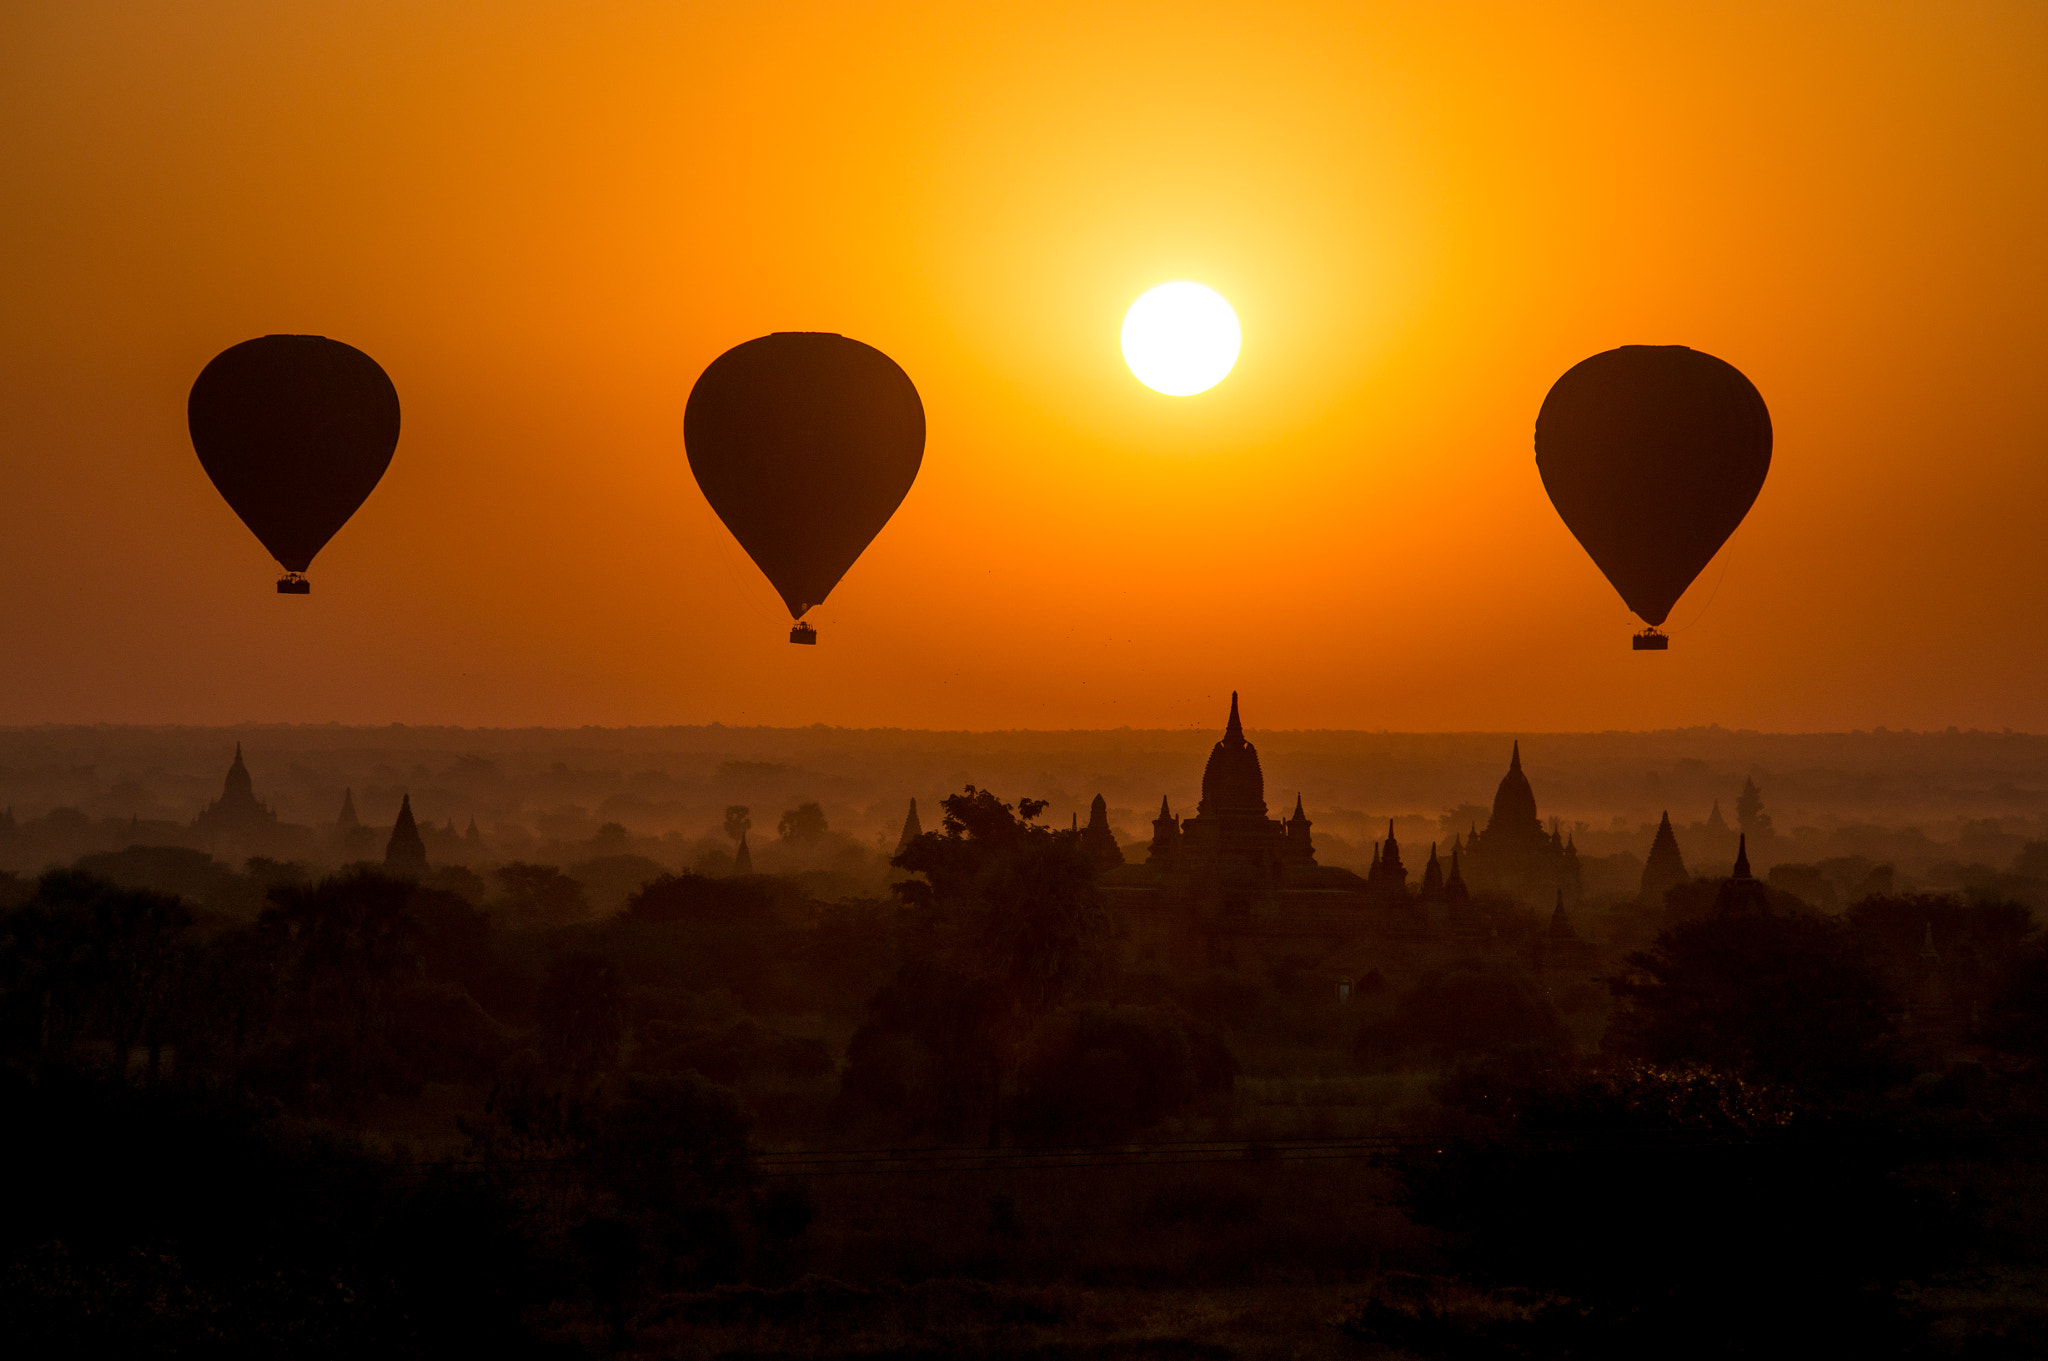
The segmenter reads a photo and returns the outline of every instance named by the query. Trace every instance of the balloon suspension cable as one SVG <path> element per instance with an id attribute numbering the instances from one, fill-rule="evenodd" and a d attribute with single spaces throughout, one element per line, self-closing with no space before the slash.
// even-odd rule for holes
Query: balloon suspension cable
<path id="1" fill-rule="evenodd" d="M 1717 555 L 1720 560 L 1720 569 L 1708 596 L 1693 617 L 1684 624 L 1671 627 L 1670 633 L 1678 633 L 1688 631 L 1700 623 L 1715 601 L 1732 565 L 1735 541 L 1741 530 L 1740 525 Z"/>
<path id="2" fill-rule="evenodd" d="M 306 595 L 310 593 L 310 583 L 300 572 L 288 571 L 285 576 L 277 581 L 277 593 L 295 595 Z"/>

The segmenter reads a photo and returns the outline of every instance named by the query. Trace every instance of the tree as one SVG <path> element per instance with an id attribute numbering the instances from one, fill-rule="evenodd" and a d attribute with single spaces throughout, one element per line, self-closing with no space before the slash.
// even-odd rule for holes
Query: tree
<path id="1" fill-rule="evenodd" d="M 1034 1019 L 1056 1005 L 1098 966 L 1107 923 L 1095 885 L 1095 872 L 1077 835 L 1036 825 L 1046 801 L 1024 798 L 1013 808 L 991 793 L 968 786 L 964 794 L 946 797 L 941 831 L 918 837 L 890 862 L 896 867 L 923 874 L 924 881 L 896 885 L 900 897 L 913 906 L 930 906 L 953 917 L 966 932 L 967 953 L 1013 1005 Z"/>
<path id="2" fill-rule="evenodd" d="M 1443 1251 L 1459 1276 L 1483 1288 L 1506 1288 L 1485 1313 L 1458 1319 L 1423 1299 L 1372 1300 L 1346 1330 L 1420 1356 L 1722 1357 L 1752 1354 L 1905 1354 L 1892 1284 L 1937 1264 L 1947 1246 L 1941 1218 L 1895 1176 L 1907 1150 L 1879 1124 L 1859 1129 L 1808 1112 L 1723 1070 L 1630 1063 L 1592 1074 L 1557 1069 L 1444 1084 L 1446 1105 L 1461 1105 L 1457 1085 L 1484 1099 L 1479 1114 L 1493 1137 L 1442 1139 L 1399 1155 L 1400 1203 L 1417 1224 L 1443 1233 Z"/>
<path id="3" fill-rule="evenodd" d="M 425 966 L 420 925 L 409 909 L 416 884 L 365 867 L 330 877 L 311 887 L 287 886 L 271 890 L 271 904 L 258 921 L 279 971 L 282 1053 L 272 1065 L 274 1075 L 300 1088 L 300 1096 L 321 1089 L 346 1106 L 385 1090 L 406 1090 L 415 1083 L 411 1068 L 394 1049 L 396 1007 L 402 995 L 422 982 Z"/>
<path id="4" fill-rule="evenodd" d="M 1216 1035 L 1197 1032 L 1178 1008 L 1085 1003 L 1058 1009 L 1033 1031 L 1019 1063 L 1018 1092 L 1008 1122 L 1025 1136 L 1052 1143 L 1105 1143 L 1123 1140 L 1184 1105 L 1199 1092 L 1230 1087 L 1236 1064 Z"/>
<path id="5" fill-rule="evenodd" d="M 820 804 L 809 800 L 783 813 L 778 822 L 778 835 L 783 841 L 796 845 L 807 844 L 821 839 L 829 828 Z"/>
<path id="6" fill-rule="evenodd" d="M 95 1037 L 112 1045 L 117 1075 L 125 1073 L 128 1055 L 136 1043 L 148 1043 L 152 1076 L 174 1020 L 193 951 L 187 939 L 193 915 L 175 895 L 120 887 L 93 874 L 63 869 L 42 876 L 30 901 L 7 914 L 0 942 L 0 995 L 12 1040 L 24 1048 L 59 1055 L 79 1041 Z"/>
<path id="7" fill-rule="evenodd" d="M 724 835 L 737 843 L 752 826 L 749 806 L 736 804 L 728 806 L 724 811 L 723 825 Z"/>
<path id="8" fill-rule="evenodd" d="M 566 924 L 588 916 L 589 910 L 581 882 L 564 875 L 557 867 L 514 861 L 494 872 L 503 896 L 496 905 L 508 920 L 521 926 Z"/>
<path id="9" fill-rule="evenodd" d="M 743 923 L 755 930 L 772 909 L 770 894 L 756 883 L 713 877 L 687 872 L 679 876 L 664 873 L 645 883 L 628 898 L 621 915 L 630 922 L 691 922 L 703 924 Z"/>
<path id="10" fill-rule="evenodd" d="M 906 1136 L 930 1136 L 950 1143 L 990 1131 L 996 1118 L 997 1079 L 1005 1056 L 996 1047 L 1003 1029 L 998 1000 L 985 982 L 925 957 L 911 959 L 869 1000 L 866 1018 L 848 1044 L 841 1091 L 849 1105 L 883 1111 L 894 1117 Z"/>
<path id="11" fill-rule="evenodd" d="M 1624 1007 L 1608 1033 L 1609 1046 L 1623 1054 L 1661 1064 L 1699 1063 L 1822 1099 L 1875 1092 L 1904 1076 L 1897 1057 L 1900 999 L 1888 984 L 1870 942 L 1838 920 L 1803 912 L 1750 911 L 1682 920 L 1658 936 L 1650 950 L 1629 955 L 1630 976 L 1609 982 Z"/>
<path id="12" fill-rule="evenodd" d="M 1770 835 L 1773 830 L 1771 817 L 1765 811 L 1760 789 L 1752 778 L 1746 777 L 1744 786 L 1738 798 L 1736 807 L 1738 823 L 1743 832 L 1752 837 L 1762 838 Z"/>
<path id="13" fill-rule="evenodd" d="M 1512 969 L 1475 962 L 1462 962 L 1428 976 L 1400 998 L 1390 1019 L 1361 1033 L 1356 1054 L 1362 1061 L 1383 1063 L 1423 1054 L 1441 1063 L 1466 1055 L 1527 1050 L 1534 1054 L 1557 1055 L 1569 1050 L 1569 1036 L 1546 998 Z"/>
<path id="14" fill-rule="evenodd" d="M 560 956 L 551 963 L 539 997 L 541 1026 L 548 1061 L 575 1089 L 584 1087 L 617 1064 L 625 1028 L 623 989 L 617 969 L 603 957 L 582 953 Z"/>
<path id="15" fill-rule="evenodd" d="M 989 1065 L 989 1136 L 994 1140 L 1001 1125 L 1001 1092 L 1024 1041 L 1039 1022 L 1089 980 L 1101 965 L 1108 924 L 1096 889 L 1096 872 L 1077 834 L 1038 826 L 1046 801 L 1024 798 L 1013 807 L 989 792 L 969 785 L 964 793 L 946 798 L 941 830 L 916 837 L 890 864 L 923 877 L 896 884 L 897 895 L 919 919 L 920 955 L 898 976 L 899 987 L 918 969 L 965 981 L 973 1000 L 960 1002 L 961 1022 L 975 1027 L 973 1046 Z M 871 1015 L 870 1026 L 888 1025 L 880 1010 Z"/>

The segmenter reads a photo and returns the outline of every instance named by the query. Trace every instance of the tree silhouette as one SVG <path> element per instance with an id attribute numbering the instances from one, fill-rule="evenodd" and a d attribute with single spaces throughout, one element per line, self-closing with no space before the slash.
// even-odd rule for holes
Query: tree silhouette
<path id="1" fill-rule="evenodd" d="M 1101 968 L 1109 923 L 1097 893 L 1095 868 L 1076 834 L 1037 825 L 1047 803 L 1025 797 L 1013 808 L 990 792 L 972 787 L 945 799 L 942 829 L 913 839 L 890 864 L 923 877 L 895 885 L 899 897 L 925 925 L 927 960 L 917 967 L 973 981 L 981 999 L 961 1010 L 983 1029 L 978 1044 L 991 1066 L 990 1137 L 995 1138 L 1001 1122 L 1001 1091 L 1026 1036 L 1051 1011 Z"/>
<path id="2" fill-rule="evenodd" d="M 135 1044 L 149 1045 L 149 1073 L 156 1075 L 163 1044 L 169 1039 L 194 954 L 187 937 L 194 919 L 175 895 L 120 887 L 88 873 L 65 869 L 42 875 L 29 902 L 7 914 L 0 958 L 0 1006 L 4 1004 L 10 1048 L 62 1057 L 87 1038 L 110 1044 L 116 1076 L 124 1076 Z"/>
<path id="3" fill-rule="evenodd" d="M 1742 831 L 1752 837 L 1761 838 L 1771 835 L 1773 830 L 1772 819 L 1765 811 L 1761 791 L 1752 778 L 1746 777 L 1736 805 L 1738 824 Z"/>
<path id="4" fill-rule="evenodd" d="M 749 806 L 735 804 L 727 807 L 724 812 L 723 823 L 724 834 L 736 843 L 752 826 Z"/>
<path id="5" fill-rule="evenodd" d="M 583 919 L 590 914 L 582 884 L 551 865 L 511 862 L 494 872 L 503 895 L 495 906 L 511 921 L 521 925 L 559 925 Z"/>
<path id="6" fill-rule="evenodd" d="M 1484 1287 L 1522 1289 L 1521 1306 L 1462 1323 L 1420 1302 L 1382 1299 L 1368 1305 L 1349 1330 L 1421 1356 L 1734 1356 L 1755 1351 L 1871 1355 L 1907 1354 L 1889 1286 L 1935 1263 L 1946 1248 L 1939 1221 L 1894 1176 L 1903 1151 L 1880 1128 L 1845 1130 L 1829 1119 L 1805 1117 L 1782 1095 L 1709 1068 L 1628 1064 L 1603 1072 L 1540 1071 L 1464 1088 L 1485 1098 L 1483 1113 L 1499 1137 L 1448 1140 L 1400 1156 L 1401 1202 L 1416 1223 L 1442 1232 L 1449 1261 L 1462 1278 Z"/>
<path id="7" fill-rule="evenodd" d="M 778 822 L 778 835 L 783 841 L 799 845 L 814 842 L 822 838 L 828 830 L 827 820 L 819 803 L 806 801 L 783 813 Z"/>
<path id="8" fill-rule="evenodd" d="M 1628 956 L 1631 975 L 1609 984 L 1624 1006 L 1609 1031 L 1609 1045 L 1618 1052 L 1665 1064 L 1699 1062 L 1820 1098 L 1876 1092 L 1903 1075 L 1897 1058 L 1900 1000 L 1885 978 L 1870 942 L 1836 919 L 1804 913 L 1751 911 L 1704 916 L 1682 921 L 1660 934 L 1649 950 Z"/>
<path id="9" fill-rule="evenodd" d="M 539 997 L 541 1027 L 549 1064 L 566 1078 L 572 1089 L 583 1088 L 617 1064 L 625 1030 L 622 984 L 617 969 L 607 960 L 589 953 L 560 956 L 551 963 Z"/>

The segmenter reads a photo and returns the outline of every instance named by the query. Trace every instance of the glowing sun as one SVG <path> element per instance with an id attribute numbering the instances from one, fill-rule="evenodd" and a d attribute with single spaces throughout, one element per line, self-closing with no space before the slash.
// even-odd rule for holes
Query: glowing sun
<path id="1" fill-rule="evenodd" d="M 1165 395 L 1192 396 L 1215 386 L 1232 370 L 1241 350 L 1241 333 L 1237 316 L 1227 301 L 1215 291 L 1197 283 L 1183 281 L 1164 283 L 1147 291 L 1132 304 L 1124 319 L 1121 336 L 1122 353 L 1132 373 L 1146 386 Z"/>

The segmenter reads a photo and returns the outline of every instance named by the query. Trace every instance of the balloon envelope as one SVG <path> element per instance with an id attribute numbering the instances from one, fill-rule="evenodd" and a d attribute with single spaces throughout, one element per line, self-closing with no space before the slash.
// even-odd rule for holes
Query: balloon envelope
<path id="1" fill-rule="evenodd" d="M 272 555 L 290 572 L 300 573 L 376 487 L 391 460 L 399 436 L 400 412 L 396 390 L 380 366 L 362 351 L 325 337 L 272 335 L 244 342 L 217 354 L 196 379 L 187 404 L 192 442 L 206 472 L 226 501 Z"/>
<path id="2" fill-rule="evenodd" d="M 1536 421 L 1535 450 L 1545 489 L 1567 526 L 1634 612 L 1652 627 L 1663 623 L 1678 599 L 1740 523 L 1758 494 L 1769 468 L 1773 434 L 1765 402 L 1746 377 L 1726 362 L 1683 346 L 1626 346 L 1587 358 L 1563 375 L 1547 394 Z"/>
<path id="3" fill-rule="evenodd" d="M 923 405 L 904 371 L 878 349 L 832 333 L 777 333 L 738 345 L 715 360 L 698 379 L 687 402 L 684 435 L 690 466 L 708 502 L 797 617 L 824 599 L 902 502 L 920 469 L 926 431 Z"/>

